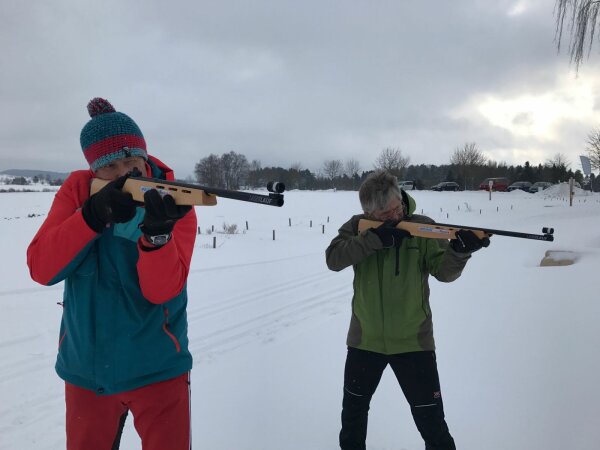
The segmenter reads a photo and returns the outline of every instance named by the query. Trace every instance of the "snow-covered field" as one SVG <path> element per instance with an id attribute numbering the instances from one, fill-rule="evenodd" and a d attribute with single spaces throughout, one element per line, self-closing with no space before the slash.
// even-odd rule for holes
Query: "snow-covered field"
<path id="1" fill-rule="evenodd" d="M 440 222 L 540 233 L 543 226 L 555 227 L 554 243 L 495 236 L 490 247 L 475 254 L 458 281 L 448 284 L 430 281 L 440 375 L 448 424 L 460 450 L 585 450 L 598 448 L 600 437 L 600 392 L 596 386 L 599 372 L 600 320 L 600 196 L 579 192 L 570 208 L 563 187 L 540 193 L 494 193 L 491 202 L 486 192 L 413 192 L 419 210 Z M 189 281 L 189 331 L 195 365 L 192 374 L 192 413 L 194 449 L 218 450 L 321 450 L 337 448 L 347 325 L 350 317 L 352 269 L 336 273 L 327 270 L 323 252 L 341 224 L 360 209 L 356 192 L 292 192 L 287 193 L 283 209 L 222 199 L 216 207 L 197 207 L 202 234 L 198 236 Z M 2 276 L 0 300 L 0 449 L 21 450 L 64 449 L 64 417 L 63 384 L 53 371 L 61 309 L 62 284 L 45 288 L 29 280 L 25 254 L 27 245 L 46 216 L 54 193 L 0 193 L 0 272 Z M 389 369 L 372 401 L 367 448 L 371 450 L 419 450 L 424 447 L 411 419 L 409 409 Z M 556 267 L 539 267 L 546 250 L 574 251 L 575 265 Z M 129 417 L 121 449 L 141 448 Z M 220 232 L 224 223 L 238 225 L 238 234 L 229 235 Z M 216 232 L 210 235 L 206 232 L 213 224 Z"/>

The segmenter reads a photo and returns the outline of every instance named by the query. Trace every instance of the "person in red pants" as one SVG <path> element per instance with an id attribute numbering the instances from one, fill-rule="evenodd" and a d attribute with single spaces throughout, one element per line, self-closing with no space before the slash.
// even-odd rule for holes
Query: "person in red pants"
<path id="1" fill-rule="evenodd" d="M 187 280 L 196 234 L 196 214 L 191 207 L 177 205 L 170 195 L 161 196 L 154 188 L 144 193 L 144 205 L 137 204 L 123 186 L 132 174 L 174 181 L 174 174 L 164 163 L 147 153 L 145 139 L 138 125 L 126 114 L 119 112 L 106 100 L 97 97 L 87 104 L 91 118 L 82 129 L 79 141 L 90 169 L 72 172 L 58 191 L 46 219 L 28 247 L 27 261 L 32 279 L 41 284 L 51 286 L 64 280 L 63 313 L 59 336 L 56 372 L 65 382 L 67 450 L 97 450 L 118 449 L 126 416 L 131 411 L 144 450 L 190 450 L 190 374 L 192 358 L 188 348 L 187 325 Z M 107 180 L 107 184 L 93 195 L 89 195 L 92 178 Z"/>

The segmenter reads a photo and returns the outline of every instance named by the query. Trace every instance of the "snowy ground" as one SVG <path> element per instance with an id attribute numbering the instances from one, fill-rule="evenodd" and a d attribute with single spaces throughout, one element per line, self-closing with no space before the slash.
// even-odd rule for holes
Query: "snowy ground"
<path id="1" fill-rule="evenodd" d="M 494 193 L 491 202 L 486 192 L 413 192 L 419 210 L 438 221 L 536 233 L 544 226 L 554 227 L 556 240 L 552 243 L 496 236 L 489 248 L 476 253 L 460 279 L 448 285 L 431 280 L 431 294 L 443 394 L 448 423 L 460 450 L 504 450 L 508 449 L 579 450 L 597 448 L 600 441 L 600 393 L 597 389 L 600 305 L 598 301 L 600 257 L 600 196 L 579 192 L 570 208 L 563 187 L 540 193 Z M 325 267 L 324 250 L 340 225 L 360 209 L 356 192 L 288 192 L 284 208 L 274 208 L 222 199 L 216 207 L 196 208 L 202 233 L 198 238 L 189 280 L 189 330 L 195 365 L 192 375 L 192 411 L 194 448 L 216 450 L 321 450 L 337 448 L 346 334 L 350 313 L 352 270 L 333 273 Z M 64 448 L 64 417 L 63 384 L 53 371 L 61 309 L 62 285 L 44 288 L 29 280 L 24 251 L 49 209 L 54 193 L 0 193 L 0 272 L 2 276 L 0 299 L 0 449 L 47 450 Z M 387 370 L 372 403 L 367 447 L 371 450 L 417 450 L 424 448 L 393 374 Z M 546 250 L 571 250 L 578 257 L 574 266 L 538 267 Z M 123 438 L 122 449 L 140 449 L 140 443 L 129 419 Z M 224 224 L 238 224 L 239 234 L 205 233 L 213 224 L 218 232 Z M 211 248 L 216 235 L 217 249 Z"/>

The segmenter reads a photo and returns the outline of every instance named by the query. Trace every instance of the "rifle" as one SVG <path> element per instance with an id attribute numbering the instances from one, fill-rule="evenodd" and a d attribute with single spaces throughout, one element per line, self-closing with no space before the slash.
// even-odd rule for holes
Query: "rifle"
<path id="1" fill-rule="evenodd" d="M 283 183 L 271 181 L 267 183 L 267 189 L 270 193 L 266 195 L 209 187 L 193 184 L 131 175 L 125 182 L 122 190 L 131 194 L 135 201 L 143 203 L 145 192 L 151 189 L 157 189 L 161 195 L 170 194 L 178 205 L 212 206 L 217 204 L 217 197 L 219 197 L 279 207 L 283 206 L 285 186 Z M 101 189 L 110 181 L 94 178 L 91 184 L 91 196 Z"/>
<path id="2" fill-rule="evenodd" d="M 542 234 L 535 234 L 476 227 L 438 223 L 424 223 L 402 220 L 396 226 L 396 228 L 407 231 L 413 236 L 437 239 L 456 239 L 456 232 L 462 229 L 472 231 L 480 239 L 495 235 L 538 240 L 553 242 L 554 238 L 554 228 L 542 227 Z M 377 228 L 384 222 L 365 219 L 360 219 L 358 227 L 359 232 L 372 228 Z"/>

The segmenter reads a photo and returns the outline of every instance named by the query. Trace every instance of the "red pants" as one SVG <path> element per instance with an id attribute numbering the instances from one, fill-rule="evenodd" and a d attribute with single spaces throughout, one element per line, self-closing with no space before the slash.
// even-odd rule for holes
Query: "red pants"
<path id="1" fill-rule="evenodd" d="M 191 450 L 190 415 L 190 393 L 189 372 L 176 378 L 142 387 L 128 392 L 105 396 L 98 396 L 95 392 L 65 383 L 67 450 L 105 450 L 118 449 L 122 430 L 128 411 L 132 412 L 135 428 L 141 438 L 143 450 Z"/>

